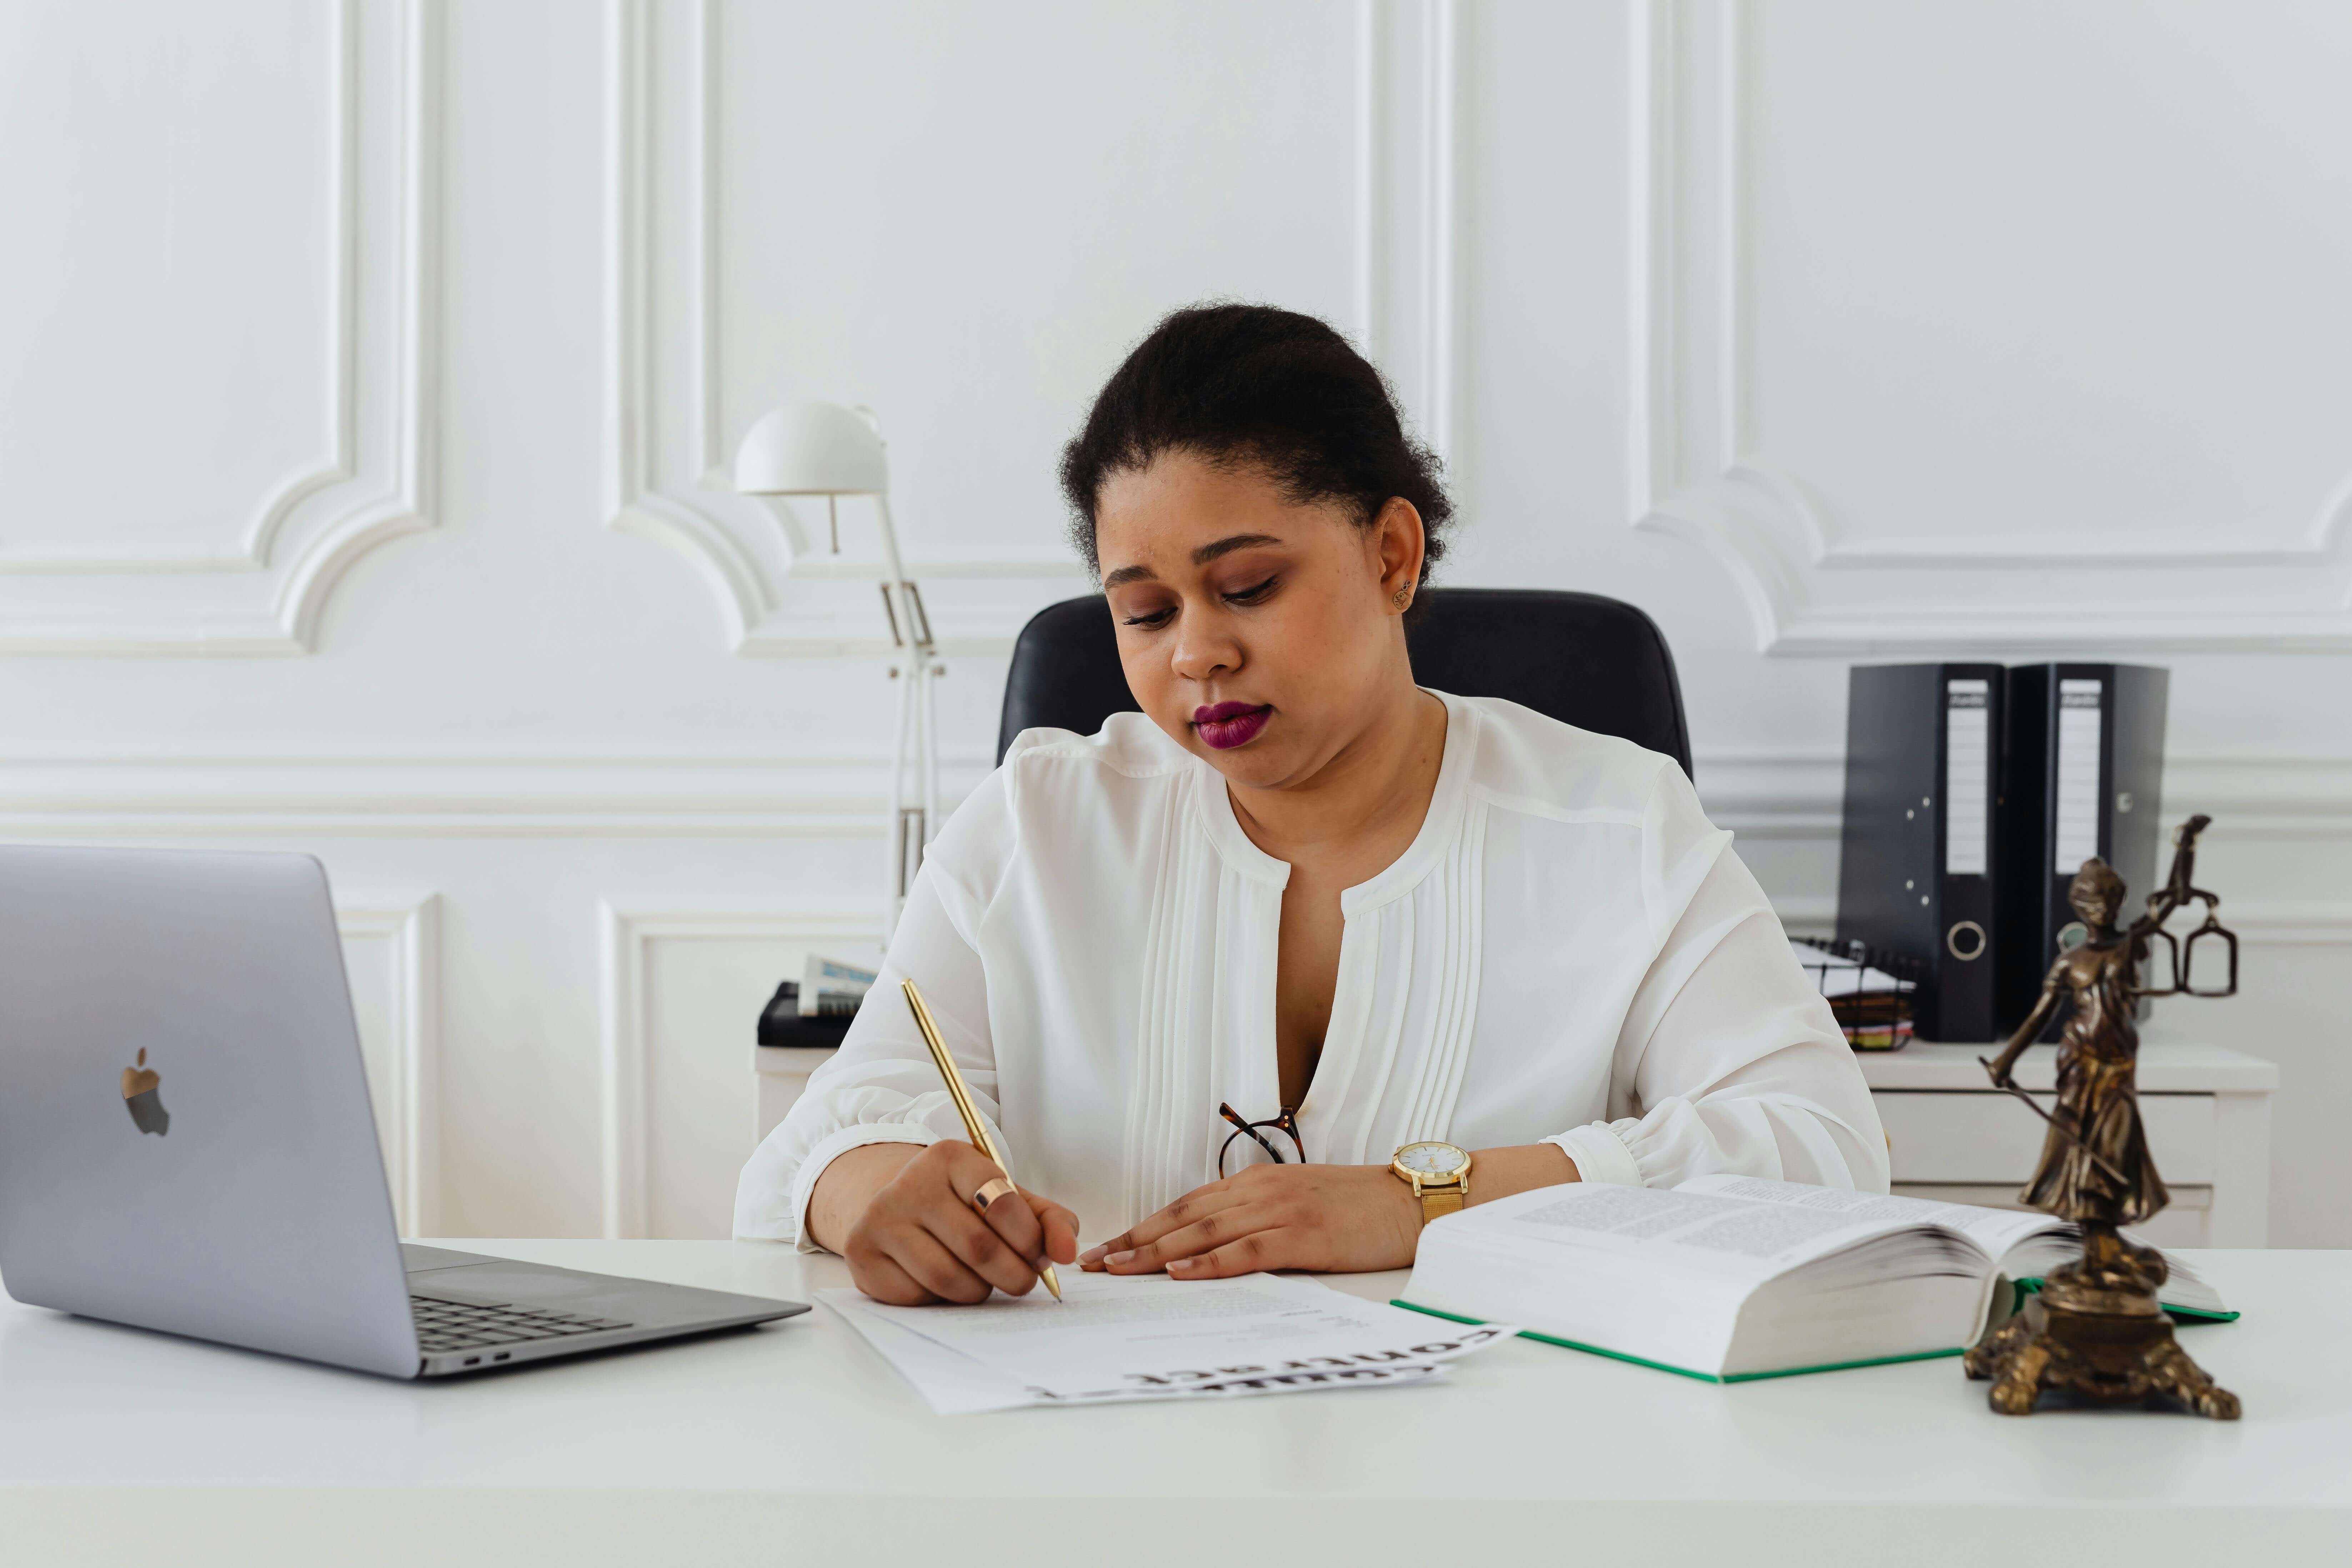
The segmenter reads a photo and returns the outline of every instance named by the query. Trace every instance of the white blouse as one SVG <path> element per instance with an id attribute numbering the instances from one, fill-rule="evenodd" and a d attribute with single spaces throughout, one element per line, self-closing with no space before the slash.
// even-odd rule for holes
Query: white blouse
<path id="1" fill-rule="evenodd" d="M 1438 1138 L 1469 1149 L 1556 1142 L 1588 1182 L 1669 1185 L 1706 1173 L 1734 1173 L 1884 1192 L 1887 1147 L 1866 1086 L 1825 1003 L 1795 961 L 1767 900 L 1673 760 L 1498 700 L 1442 695 L 1449 715 L 1440 773 L 1423 826 L 1401 859 L 1341 897 L 1344 930 L 1329 1026 L 1298 1121 L 1310 1161 L 1384 1164 L 1402 1143 Z M 800 1242 L 811 1190 L 831 1159 L 863 1143 L 962 1138 L 961 1123 L 897 990 L 912 974 L 1022 1184 L 1073 1207 L 1089 1241 L 1109 1237 L 1216 1175 L 1224 1101 L 1253 1121 L 1279 1112 L 1275 1025 L 1278 910 L 1290 867 L 1256 848 L 1236 822 L 1223 778 L 1138 713 L 1122 713 L 1090 738 L 1052 729 L 1025 731 L 928 850 L 876 987 L 835 1055 L 751 1157 L 740 1180 L 734 1234 Z"/>

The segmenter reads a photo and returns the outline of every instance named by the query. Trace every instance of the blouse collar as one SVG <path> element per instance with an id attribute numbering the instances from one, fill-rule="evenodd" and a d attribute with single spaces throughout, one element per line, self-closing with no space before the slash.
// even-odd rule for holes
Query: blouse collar
<path id="1" fill-rule="evenodd" d="M 1406 851 L 1381 873 L 1341 892 L 1342 918 L 1349 918 L 1398 898 L 1420 884 L 1453 846 L 1465 819 L 1475 741 L 1476 712 L 1468 702 L 1449 693 L 1430 691 L 1447 707 L 1447 722 L 1439 773 L 1423 823 Z M 1286 886 L 1291 867 L 1262 850 L 1239 826 L 1223 776 L 1206 763 L 1194 759 L 1199 768 L 1199 812 L 1213 844 L 1229 865 L 1244 876 L 1278 890 Z"/>

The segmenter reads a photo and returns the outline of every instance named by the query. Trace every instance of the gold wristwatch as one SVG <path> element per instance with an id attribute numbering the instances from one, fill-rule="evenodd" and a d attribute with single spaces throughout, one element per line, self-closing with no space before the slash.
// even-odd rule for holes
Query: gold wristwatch
<path id="1" fill-rule="evenodd" d="M 1468 1152 L 1444 1142 L 1421 1142 L 1405 1145 L 1395 1151 L 1390 1171 L 1409 1184 L 1422 1205 L 1423 1223 L 1458 1212 L 1465 1205 L 1472 1157 Z"/>

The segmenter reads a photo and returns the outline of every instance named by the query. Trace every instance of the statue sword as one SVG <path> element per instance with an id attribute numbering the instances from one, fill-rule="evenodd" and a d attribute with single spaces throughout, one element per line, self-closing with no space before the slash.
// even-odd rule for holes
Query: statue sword
<path id="1" fill-rule="evenodd" d="M 2042 1108 L 2031 1095 L 2013 1082 L 1998 1085 L 2022 1101 L 2036 1114 L 2127 1190 L 2135 1186 L 2135 1183 L 2082 1139 L 2078 1134 Z M 1992 1064 L 1981 1056 L 1979 1062 L 1992 1073 Z"/>

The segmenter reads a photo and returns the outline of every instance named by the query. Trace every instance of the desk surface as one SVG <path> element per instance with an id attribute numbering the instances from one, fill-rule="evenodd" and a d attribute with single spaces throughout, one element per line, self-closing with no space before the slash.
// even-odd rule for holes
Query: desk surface
<path id="1" fill-rule="evenodd" d="M 2217 1251 L 2196 1256 L 2246 1321 L 2187 1331 L 2188 1348 L 2246 1402 L 2241 1424 L 2103 1411 L 1998 1417 L 1949 1359 L 1722 1388 L 1524 1341 L 1464 1363 L 1449 1386 L 938 1417 L 845 1325 L 824 1310 L 745 1334 L 435 1385 L 404 1384 L 74 1320 L 0 1301 L 0 1538 L 87 1562 L 320 1561 L 326 1538 L 342 1563 L 540 1559 L 587 1563 L 881 1560 L 1037 1563 L 1041 1530 L 1067 1546 L 1097 1541 L 1126 1563 L 1316 1563 L 1345 1549 L 1368 1561 L 1496 1546 L 1730 1564 L 1844 1559 L 1981 1564 L 2004 1544 L 2105 1542 L 2151 1561 L 2231 1562 L 2256 1529 L 2268 1562 L 2352 1561 L 2352 1253 Z M 843 1265 L 767 1244 L 532 1240 L 449 1245 L 572 1266 L 788 1298 L 846 1279 Z M 1384 1298 L 1399 1275 L 1336 1279 L 1357 1294 Z M 1451 1457 L 1415 1455 L 1415 1435 Z"/>

